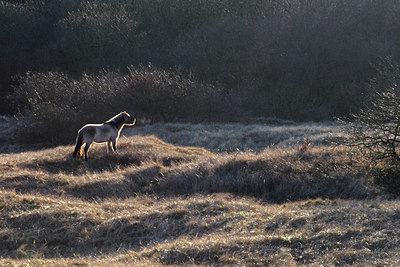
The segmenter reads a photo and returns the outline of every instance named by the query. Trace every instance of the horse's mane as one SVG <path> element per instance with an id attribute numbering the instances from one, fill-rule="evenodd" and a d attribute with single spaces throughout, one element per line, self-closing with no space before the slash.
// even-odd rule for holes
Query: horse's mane
<path id="1" fill-rule="evenodd" d="M 124 119 L 123 115 L 130 115 L 126 112 L 120 112 L 120 113 L 105 122 L 105 123 L 115 127 L 118 128 L 124 123 Z"/>

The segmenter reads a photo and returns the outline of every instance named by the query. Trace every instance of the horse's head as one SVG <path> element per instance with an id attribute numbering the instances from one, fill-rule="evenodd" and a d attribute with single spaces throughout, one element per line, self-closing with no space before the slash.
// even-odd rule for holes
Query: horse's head
<path id="1" fill-rule="evenodd" d="M 126 112 L 122 112 L 124 121 L 125 126 L 126 125 L 134 125 L 136 121 L 136 118 L 132 116 L 128 113 Z"/>

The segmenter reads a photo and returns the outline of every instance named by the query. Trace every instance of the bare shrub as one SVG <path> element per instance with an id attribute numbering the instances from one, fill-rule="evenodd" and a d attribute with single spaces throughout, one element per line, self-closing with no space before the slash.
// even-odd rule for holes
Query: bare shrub
<path id="1" fill-rule="evenodd" d="M 143 67 L 138 69 L 130 68 L 128 74 L 124 75 L 119 72 L 103 71 L 98 74 L 83 74 L 80 78 L 76 79 L 64 73 L 58 72 L 36 73 L 29 72 L 17 78 L 18 83 L 11 98 L 16 106 L 20 107 L 20 113 L 28 119 L 26 127 L 21 130 L 20 141 L 33 142 L 49 142 L 53 144 L 71 142 L 77 131 L 84 123 L 100 123 L 121 110 L 128 110 L 133 113 L 155 120 L 172 121 L 177 120 L 196 121 L 213 120 L 235 118 L 235 110 L 230 110 L 230 95 L 223 91 L 220 87 L 198 82 L 191 76 L 187 77 L 178 72 L 168 72 L 160 69 Z"/>
<path id="2" fill-rule="evenodd" d="M 370 81 L 369 88 L 370 93 L 364 107 L 358 113 L 353 115 L 352 118 L 355 122 L 353 126 L 353 137 L 350 141 L 350 145 L 358 147 L 373 161 L 391 160 L 392 163 L 398 164 L 400 159 L 399 155 L 400 133 L 400 90 L 399 86 L 400 80 L 400 71 L 399 66 L 392 63 L 390 58 L 382 59 L 382 63 L 378 70 L 378 74 Z"/>
<path id="3" fill-rule="evenodd" d="M 154 120 L 172 121 L 177 119 L 190 121 L 192 122 L 208 120 L 214 120 L 230 118 L 234 116 L 233 111 L 229 113 L 227 108 L 229 99 L 229 95 L 223 92 L 220 87 L 204 83 L 198 82 L 189 75 L 188 77 L 178 72 L 169 72 L 149 66 L 136 69 L 130 68 L 129 73 L 126 77 L 127 87 L 127 95 L 131 96 L 130 100 L 135 109 L 150 117 Z"/>
<path id="4" fill-rule="evenodd" d="M 399 148 L 400 142 L 400 70 L 398 65 L 392 63 L 391 58 L 386 58 L 382 60 L 378 70 L 378 74 L 370 81 L 369 90 L 371 92 L 365 105 L 358 113 L 352 116 L 353 123 L 352 132 L 352 137 L 347 141 L 348 145 L 358 148 L 364 156 L 370 162 L 374 182 L 381 185 L 388 191 L 394 194 L 399 194 L 400 190 L 399 174 L 400 170 L 400 152 Z"/>
<path id="5" fill-rule="evenodd" d="M 80 79 L 76 80 L 65 74 L 56 72 L 38 73 L 27 73 L 26 75 L 18 77 L 19 86 L 16 86 L 12 98 L 21 108 L 20 113 L 26 116 L 24 120 L 27 120 L 26 126 L 21 129 L 19 141 L 28 142 L 49 142 L 53 144 L 71 142 L 77 131 L 84 123 L 91 122 L 102 122 L 113 114 L 120 111 L 124 108 L 118 105 L 119 92 L 118 88 L 122 88 L 123 84 L 121 76 L 114 72 L 105 71 L 98 75 L 83 75 Z"/>

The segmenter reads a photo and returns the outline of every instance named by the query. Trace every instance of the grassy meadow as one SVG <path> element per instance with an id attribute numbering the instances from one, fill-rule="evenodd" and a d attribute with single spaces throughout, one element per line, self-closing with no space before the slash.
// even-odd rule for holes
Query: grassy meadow
<path id="1" fill-rule="evenodd" d="M 399 160 L 400 98 L 400 1 L 354 0 L 245 0 L 0 0 L 0 266 L 177 266 L 295 266 L 299 265 L 326 266 L 373 266 L 400 265 L 400 175 Z M 87 162 L 72 157 L 76 132 L 83 124 L 103 122 L 124 109 L 138 118 L 138 125 L 123 130 L 118 153 L 106 154 L 105 145 L 93 145 Z M 375 163 L 373 155 L 344 145 L 350 138 L 351 127 L 345 123 L 331 122 L 332 118 L 353 118 L 364 130 L 376 133 L 367 144 L 384 152 L 385 160 Z M 371 106 L 383 112 L 381 116 L 366 116 L 372 123 L 364 125 L 352 116 Z M 380 101 L 379 94 L 389 101 Z"/>
<path id="2" fill-rule="evenodd" d="M 0 157 L 0 265 L 11 266 L 55 266 L 86 265 L 95 266 L 222 265 L 246 266 L 281 265 L 398 265 L 400 260 L 400 201 L 375 182 L 371 165 L 356 152 L 337 144 L 346 137 L 346 129 L 335 124 L 220 124 L 216 123 L 202 124 L 157 123 L 152 125 L 131 127 L 123 130 L 118 154 L 107 154 L 104 145 L 98 144 L 91 149 L 88 162 L 71 158 L 72 145 L 33 150 L 4 145 Z"/>

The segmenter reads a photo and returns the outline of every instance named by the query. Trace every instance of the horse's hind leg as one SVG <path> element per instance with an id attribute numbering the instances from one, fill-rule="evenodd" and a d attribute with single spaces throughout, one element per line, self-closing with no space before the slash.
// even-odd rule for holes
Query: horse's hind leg
<path id="1" fill-rule="evenodd" d="M 88 159 L 88 151 L 90 147 L 91 143 L 86 143 L 84 150 L 84 158 L 86 162 Z"/>
<path id="2" fill-rule="evenodd" d="M 83 136 L 81 132 L 78 132 L 77 141 L 76 139 L 76 144 L 73 154 L 73 156 L 75 159 L 79 151 L 79 156 L 83 155 L 81 153 L 81 149 L 84 142 L 83 141 Z"/>

